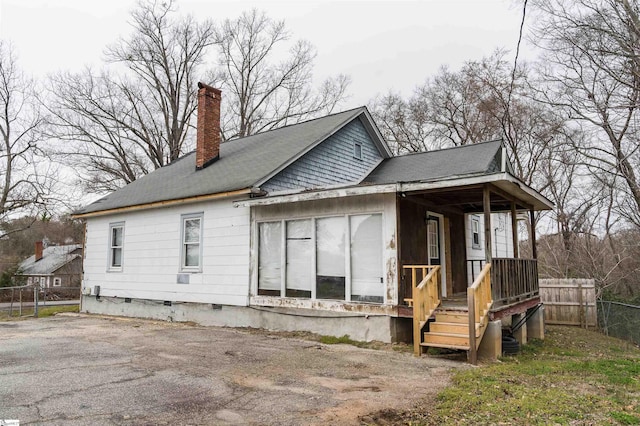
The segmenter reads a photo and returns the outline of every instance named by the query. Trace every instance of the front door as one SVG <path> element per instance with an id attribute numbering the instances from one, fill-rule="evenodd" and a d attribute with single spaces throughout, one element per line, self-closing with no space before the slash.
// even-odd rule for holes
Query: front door
<path id="1" fill-rule="evenodd" d="M 431 212 L 427 212 L 427 237 L 428 259 L 428 265 L 441 265 L 441 281 L 442 297 L 446 296 L 446 288 L 445 277 L 446 277 L 444 261 L 443 262 L 444 252 L 443 247 L 444 243 L 443 220 L 443 216 L 439 214 Z"/>

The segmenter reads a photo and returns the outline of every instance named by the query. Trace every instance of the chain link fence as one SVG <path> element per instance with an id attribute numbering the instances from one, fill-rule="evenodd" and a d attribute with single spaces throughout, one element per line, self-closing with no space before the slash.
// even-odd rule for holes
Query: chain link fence
<path id="1" fill-rule="evenodd" d="M 632 342 L 637 345 L 640 345 L 640 306 L 631 305 L 618 302 L 597 300 L 598 313 L 597 317 L 599 327 L 604 334 L 626 340 Z"/>
<path id="2" fill-rule="evenodd" d="M 33 316 L 37 317 L 40 308 L 52 306 L 78 305 L 81 294 L 81 287 L 42 287 L 31 285 L 23 285 L 25 286 L 4 287 L 0 289 L 0 316 L 11 317 Z"/>

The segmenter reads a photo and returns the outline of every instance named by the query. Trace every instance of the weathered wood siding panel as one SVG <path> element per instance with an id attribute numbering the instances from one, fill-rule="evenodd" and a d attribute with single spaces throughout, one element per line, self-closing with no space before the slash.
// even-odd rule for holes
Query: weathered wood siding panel
<path id="1" fill-rule="evenodd" d="M 428 264 L 427 232 L 426 223 L 426 216 L 428 209 L 426 206 L 401 198 L 399 205 L 400 210 L 399 214 L 400 228 L 400 250 L 401 256 L 399 270 L 402 275 L 399 292 L 399 301 L 404 304 L 404 299 L 412 297 L 411 271 L 402 269 L 404 265 L 424 265 Z"/>
<path id="2" fill-rule="evenodd" d="M 451 242 L 451 269 L 452 281 L 451 286 L 454 293 L 466 292 L 467 285 L 466 276 L 466 266 L 465 252 L 466 248 L 465 241 L 465 218 L 463 214 L 448 214 L 450 222 Z"/>
<path id="3" fill-rule="evenodd" d="M 156 209 L 104 217 L 91 218 L 87 219 L 86 246 L 83 286 L 88 287 L 99 285 L 105 300 L 112 296 L 142 299 L 225 304 L 232 305 L 247 305 L 249 289 L 249 237 L 250 233 L 249 208 L 233 208 L 231 201 L 214 201 L 161 209 Z M 180 270 L 181 228 L 181 214 L 203 213 L 202 273 L 188 273 L 189 284 L 178 284 L 178 274 L 183 274 Z M 123 268 L 121 272 L 108 272 L 109 223 L 124 222 Z"/>
<path id="4" fill-rule="evenodd" d="M 265 183 L 261 188 L 269 192 L 300 188 L 315 188 L 330 185 L 360 181 L 375 166 L 381 161 L 382 157 L 359 119 L 355 119 L 350 123 Z M 354 158 L 354 143 L 360 143 L 362 148 L 362 159 Z"/>
<path id="5" fill-rule="evenodd" d="M 575 325 L 587 327 L 595 327 L 597 324 L 597 316 L 595 286 L 595 281 L 592 279 L 540 279 L 539 286 L 541 301 L 545 307 L 545 322 L 549 324 L 556 324 Z"/>

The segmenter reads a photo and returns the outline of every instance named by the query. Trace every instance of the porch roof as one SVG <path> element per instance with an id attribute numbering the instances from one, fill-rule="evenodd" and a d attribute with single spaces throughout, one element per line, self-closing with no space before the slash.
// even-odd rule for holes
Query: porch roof
<path id="1" fill-rule="evenodd" d="M 477 201 L 481 203 L 482 197 L 476 200 L 473 191 L 485 184 L 490 184 L 502 194 L 500 198 L 505 200 L 514 199 L 521 208 L 532 208 L 536 210 L 549 210 L 553 208 L 553 203 L 545 197 L 523 183 L 508 172 L 497 172 L 499 173 L 464 176 L 456 176 L 424 182 L 401 182 L 381 184 L 365 184 L 341 186 L 316 190 L 299 190 L 276 193 L 263 197 L 233 202 L 235 206 L 251 206 L 281 204 L 304 201 L 338 198 L 365 195 L 389 193 L 412 194 L 442 193 L 447 192 L 450 197 L 455 197 L 455 192 L 473 197 L 473 199 L 461 198 L 460 203 L 469 204 L 469 211 L 475 211 L 473 207 Z M 506 203 L 503 210 L 509 210 Z M 492 208 L 493 212 L 501 209 L 496 209 Z"/>

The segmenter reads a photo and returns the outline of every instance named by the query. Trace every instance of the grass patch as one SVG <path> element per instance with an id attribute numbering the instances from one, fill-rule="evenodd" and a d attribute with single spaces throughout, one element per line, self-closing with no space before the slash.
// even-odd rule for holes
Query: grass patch
<path id="1" fill-rule="evenodd" d="M 640 424 L 640 349 L 627 342 L 605 336 L 599 333 L 570 327 L 548 326 L 545 341 L 533 341 L 526 345 L 518 355 L 506 357 L 497 362 L 453 373 L 452 384 L 437 396 L 436 401 L 422 402 L 420 407 L 401 413 L 402 421 L 398 424 L 425 425 L 456 425 L 501 424 L 509 425 L 586 424 L 633 425 Z"/>
<path id="2" fill-rule="evenodd" d="M 79 312 L 79 305 L 65 305 L 61 306 L 47 306 L 39 307 L 38 314 L 38 318 L 42 318 L 49 317 L 55 315 L 59 313 L 68 312 Z M 22 316 L 19 316 L 19 313 L 17 309 L 14 309 L 13 315 L 11 317 L 8 311 L 0 311 L 0 321 L 4 321 L 19 320 L 24 319 L 33 318 L 33 308 L 22 309 Z"/>
<path id="3" fill-rule="evenodd" d="M 55 315 L 59 313 L 71 312 L 75 313 L 79 312 L 79 305 L 67 305 L 63 306 L 51 306 L 43 307 L 39 308 L 38 317 L 43 318 Z"/>
<path id="4" fill-rule="evenodd" d="M 323 335 L 316 336 L 318 342 L 325 344 L 331 345 L 336 344 L 346 344 L 362 348 L 379 349 L 381 348 L 381 342 L 368 342 L 358 341 L 351 339 L 349 335 L 344 335 L 339 337 Z"/>

